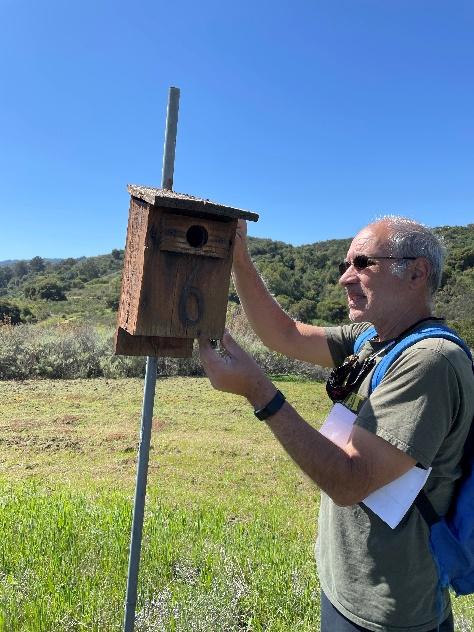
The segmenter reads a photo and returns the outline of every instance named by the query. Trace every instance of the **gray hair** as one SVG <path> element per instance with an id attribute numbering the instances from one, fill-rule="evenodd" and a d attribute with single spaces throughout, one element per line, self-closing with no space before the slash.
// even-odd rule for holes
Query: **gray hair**
<path id="1" fill-rule="evenodd" d="M 430 271 L 427 281 L 432 296 L 440 286 L 443 266 L 446 250 L 442 240 L 437 236 L 426 226 L 408 218 L 392 215 L 388 215 L 377 219 L 375 223 L 383 222 L 388 225 L 390 232 L 388 242 L 390 254 L 395 257 L 425 257 L 430 264 Z M 408 261 L 402 261 L 393 264 L 392 271 L 398 276 L 403 276 L 409 263 Z"/>

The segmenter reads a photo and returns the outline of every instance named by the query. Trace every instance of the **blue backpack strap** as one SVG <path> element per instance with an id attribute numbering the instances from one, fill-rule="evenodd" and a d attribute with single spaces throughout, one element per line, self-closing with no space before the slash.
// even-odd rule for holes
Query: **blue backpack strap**
<path id="1" fill-rule="evenodd" d="M 356 339 L 354 343 L 354 353 L 358 353 L 366 341 L 372 338 L 377 335 L 375 327 L 371 326 L 366 330 L 361 333 Z"/>
<path id="2" fill-rule="evenodd" d="M 393 347 L 382 359 L 376 367 L 373 373 L 371 381 L 369 395 L 379 385 L 390 365 L 408 348 L 417 342 L 429 338 L 441 338 L 449 340 L 457 344 L 463 349 L 470 359 L 472 364 L 473 359 L 469 348 L 465 342 L 453 331 L 447 327 L 438 325 L 422 328 L 405 337 Z"/>

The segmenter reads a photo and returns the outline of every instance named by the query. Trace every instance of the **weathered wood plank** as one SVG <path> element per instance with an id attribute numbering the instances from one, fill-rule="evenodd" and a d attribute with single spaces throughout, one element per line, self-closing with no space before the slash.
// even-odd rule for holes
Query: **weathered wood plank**
<path id="1" fill-rule="evenodd" d="M 211 338 L 220 338 L 224 331 L 234 240 L 230 246 L 228 256 L 222 259 L 170 252 L 160 250 L 159 243 L 149 238 L 145 253 L 144 270 L 140 301 L 140 308 L 133 334 L 184 337 L 196 338 L 202 335 Z M 149 234 L 154 233 L 153 225 L 159 221 L 155 214 L 151 214 Z M 232 220 L 231 233 L 235 234 L 237 220 Z"/>
<path id="2" fill-rule="evenodd" d="M 164 189 L 131 184 L 126 187 L 131 195 L 152 205 L 167 208 L 171 210 L 182 211 L 189 215 L 196 213 L 206 213 L 210 215 L 222 216 L 231 218 L 244 219 L 251 221 L 258 221 L 259 215 L 255 213 L 241 209 L 220 204 L 216 202 L 190 195 Z"/>
<path id="3" fill-rule="evenodd" d="M 133 336 L 120 327 L 118 327 L 116 332 L 115 341 L 115 354 L 118 355 L 164 357 L 175 357 L 180 358 L 191 357 L 193 348 L 193 340 L 191 339 L 158 337 L 154 336 Z"/>
<path id="4" fill-rule="evenodd" d="M 234 223 L 211 220 L 206 220 L 198 218 L 174 215 L 167 213 L 163 215 L 162 233 L 160 247 L 162 251 L 167 251 L 193 255 L 220 258 L 228 256 L 234 235 Z"/>
<path id="5" fill-rule="evenodd" d="M 142 201 L 131 197 L 124 261 L 120 301 L 118 315 L 118 325 L 131 333 L 135 330 L 139 308 L 145 256 L 146 241 L 149 221 L 150 206 Z"/>

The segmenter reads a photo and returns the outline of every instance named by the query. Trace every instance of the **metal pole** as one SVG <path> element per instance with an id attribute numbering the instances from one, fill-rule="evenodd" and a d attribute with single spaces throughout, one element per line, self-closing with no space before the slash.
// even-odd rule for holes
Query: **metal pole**
<path id="1" fill-rule="evenodd" d="M 173 186 L 174 165 L 178 118 L 180 91 L 178 88 L 170 87 L 167 113 L 167 117 L 165 138 L 163 162 L 162 173 L 162 188 L 172 190 Z"/>
<path id="2" fill-rule="evenodd" d="M 130 548 L 126 598 L 123 631 L 128 632 L 134 631 L 138 578 L 142 537 L 150 444 L 157 371 L 157 357 L 147 357 L 141 425 L 140 441 L 137 470 L 136 485 Z M 162 188 L 171 190 L 173 183 L 174 165 L 180 90 L 171 86 L 169 92 L 162 175 Z"/>

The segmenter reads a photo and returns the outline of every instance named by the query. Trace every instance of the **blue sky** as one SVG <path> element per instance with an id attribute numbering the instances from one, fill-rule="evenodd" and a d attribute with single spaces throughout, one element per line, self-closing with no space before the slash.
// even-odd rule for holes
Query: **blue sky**
<path id="1" fill-rule="evenodd" d="M 349 236 L 379 213 L 400 213 L 431 225 L 463 225 L 474 221 L 474 3 L 454 0 L 391 0 L 195 1 L 47 0 L 0 0 L 2 35 L 0 42 L 0 215 L 0 259 L 99 255 L 124 246 L 128 211 L 127 183 L 160 185 L 167 93 L 172 84 L 182 89 L 175 170 L 175 190 L 260 212 L 261 218 L 250 233 L 298 244 Z"/>

